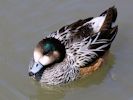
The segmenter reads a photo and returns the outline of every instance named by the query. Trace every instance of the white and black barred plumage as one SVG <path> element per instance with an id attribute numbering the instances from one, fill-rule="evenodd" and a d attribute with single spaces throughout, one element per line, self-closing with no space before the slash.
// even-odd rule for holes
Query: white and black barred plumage
<path id="1" fill-rule="evenodd" d="M 45 69 L 43 73 L 42 74 L 40 81 L 42 83 L 50 84 L 54 85 L 64 83 L 75 80 L 78 77 L 79 73 L 79 68 L 84 67 L 85 67 L 90 64 L 97 60 L 99 57 L 103 56 L 106 51 L 110 48 L 111 44 L 115 37 L 117 33 L 118 28 L 117 26 L 113 27 L 112 25 L 115 21 L 117 16 L 117 11 L 115 7 L 111 7 L 100 15 L 99 17 L 94 17 L 96 18 L 91 17 L 86 19 L 80 20 L 74 23 L 65 26 L 55 32 L 52 33 L 48 36 L 45 38 L 54 38 L 60 41 L 65 47 L 66 51 L 66 55 L 63 61 L 59 63 L 56 63 Z"/>
<path id="2" fill-rule="evenodd" d="M 95 18 L 91 17 L 83 20 L 80 20 L 70 25 L 65 26 L 55 32 L 54 32 L 47 37 L 52 37 L 57 39 L 61 41 L 66 47 L 67 51 L 70 51 L 75 56 L 76 56 L 77 61 L 80 63 L 80 68 L 82 65 L 82 67 L 93 62 L 94 61 L 99 57 L 103 55 L 110 47 L 111 44 L 115 37 L 117 33 L 117 26 L 113 27 L 112 26 L 112 25 L 115 21 L 117 16 L 117 12 L 115 7 L 111 7 L 100 15 L 100 16 Z M 82 63 L 82 60 L 80 60 L 81 59 L 85 60 L 86 61 Z M 99 25 L 94 25 L 97 24 Z M 81 63 L 79 62 L 81 61 Z M 72 49 L 74 50 L 71 50 Z"/>

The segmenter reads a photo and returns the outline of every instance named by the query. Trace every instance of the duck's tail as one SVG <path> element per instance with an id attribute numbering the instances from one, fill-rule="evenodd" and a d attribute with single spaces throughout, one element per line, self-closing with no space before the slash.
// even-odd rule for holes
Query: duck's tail
<path id="1" fill-rule="evenodd" d="M 108 29 L 112 28 L 112 24 L 115 23 L 117 16 L 117 10 L 114 5 L 113 7 L 111 7 L 107 10 L 103 12 L 100 16 L 106 16 L 103 24 L 100 29 L 100 31 L 104 30 L 108 30 Z"/>
<path id="2" fill-rule="evenodd" d="M 113 23 L 116 21 L 117 15 L 117 10 L 114 5 L 113 7 L 111 7 L 102 13 L 101 12 L 100 16 L 96 17 L 89 21 L 89 22 L 91 25 L 94 32 L 95 33 L 100 32 L 98 31 L 109 30 L 111 28 L 112 28 Z"/>

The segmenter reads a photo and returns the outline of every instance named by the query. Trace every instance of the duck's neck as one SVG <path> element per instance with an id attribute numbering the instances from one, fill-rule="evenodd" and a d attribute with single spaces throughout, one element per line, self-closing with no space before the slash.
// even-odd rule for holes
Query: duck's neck
<path id="1" fill-rule="evenodd" d="M 79 68 L 77 67 L 75 63 L 75 59 L 74 56 L 68 55 L 67 55 L 65 59 L 60 63 L 57 63 L 46 69 L 44 71 L 40 81 L 42 83 L 51 84 L 49 85 L 54 85 L 64 83 L 69 83 L 67 82 L 71 81 L 75 80 L 78 76 L 79 72 Z"/>

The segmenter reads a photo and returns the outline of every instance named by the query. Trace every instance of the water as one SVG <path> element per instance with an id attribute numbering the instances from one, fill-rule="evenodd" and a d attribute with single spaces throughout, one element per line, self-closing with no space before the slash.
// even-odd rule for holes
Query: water
<path id="1" fill-rule="evenodd" d="M 0 100 L 99 100 L 133 100 L 133 76 L 132 78 L 133 69 L 132 65 L 133 61 L 133 44 L 133 22 L 132 18 L 133 18 L 132 8 L 133 1 L 131 0 L 98 0 L 45 0 L 1 0 L 0 3 Z M 97 15 L 114 4 L 118 9 L 118 17 L 119 31 L 117 36 L 111 48 L 111 52 L 108 61 L 105 66 L 90 76 L 80 80 L 75 81 L 70 84 L 60 87 L 42 87 L 37 83 L 33 80 L 29 79 L 27 74 L 28 66 L 33 49 L 37 42 L 43 38 L 47 34 L 54 31 L 62 26 L 70 23 L 75 21 L 79 19 Z"/>

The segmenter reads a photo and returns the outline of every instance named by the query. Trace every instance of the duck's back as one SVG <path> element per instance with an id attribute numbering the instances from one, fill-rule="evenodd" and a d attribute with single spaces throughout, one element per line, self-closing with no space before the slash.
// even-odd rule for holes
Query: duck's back
<path id="1" fill-rule="evenodd" d="M 85 20 L 80 20 L 72 24 L 67 26 L 67 27 L 69 30 L 68 34 L 67 35 L 69 34 L 69 38 L 65 40 L 65 37 L 64 40 L 67 41 L 68 46 L 67 51 L 68 56 L 69 54 L 75 56 L 76 62 L 75 62 L 77 66 L 82 67 L 86 67 L 86 66 L 91 64 L 97 60 L 99 58 L 105 54 L 109 49 L 117 33 L 118 27 L 119 26 L 113 26 L 113 24 L 115 21 L 117 17 L 117 11 L 115 7 L 112 7 L 102 13 L 99 17 L 84 19 Z"/>
<path id="2" fill-rule="evenodd" d="M 57 39 L 61 41 L 61 43 L 62 43 L 67 47 L 71 44 L 75 42 L 78 42 L 82 40 L 82 39 L 91 35 L 93 30 L 92 29 L 89 25 L 90 24 L 86 25 L 84 24 L 88 22 L 92 19 L 94 18 L 92 17 L 89 18 L 80 20 L 79 20 L 69 25 L 64 26 L 58 30 L 50 34 L 48 37 L 52 37 Z"/>
<path id="3" fill-rule="evenodd" d="M 64 26 L 58 30 L 50 34 L 48 37 L 53 37 L 60 40 L 65 46 L 69 47 L 69 45 L 75 42 L 78 42 L 82 40 L 87 37 L 91 36 L 95 34 L 98 34 L 98 32 L 106 30 L 110 30 L 112 27 L 112 23 L 115 22 L 117 15 L 117 11 L 115 7 L 112 7 L 102 13 L 101 15 L 100 13 L 100 16 L 94 18 L 92 17 L 85 19 L 79 20 L 69 25 Z"/>

